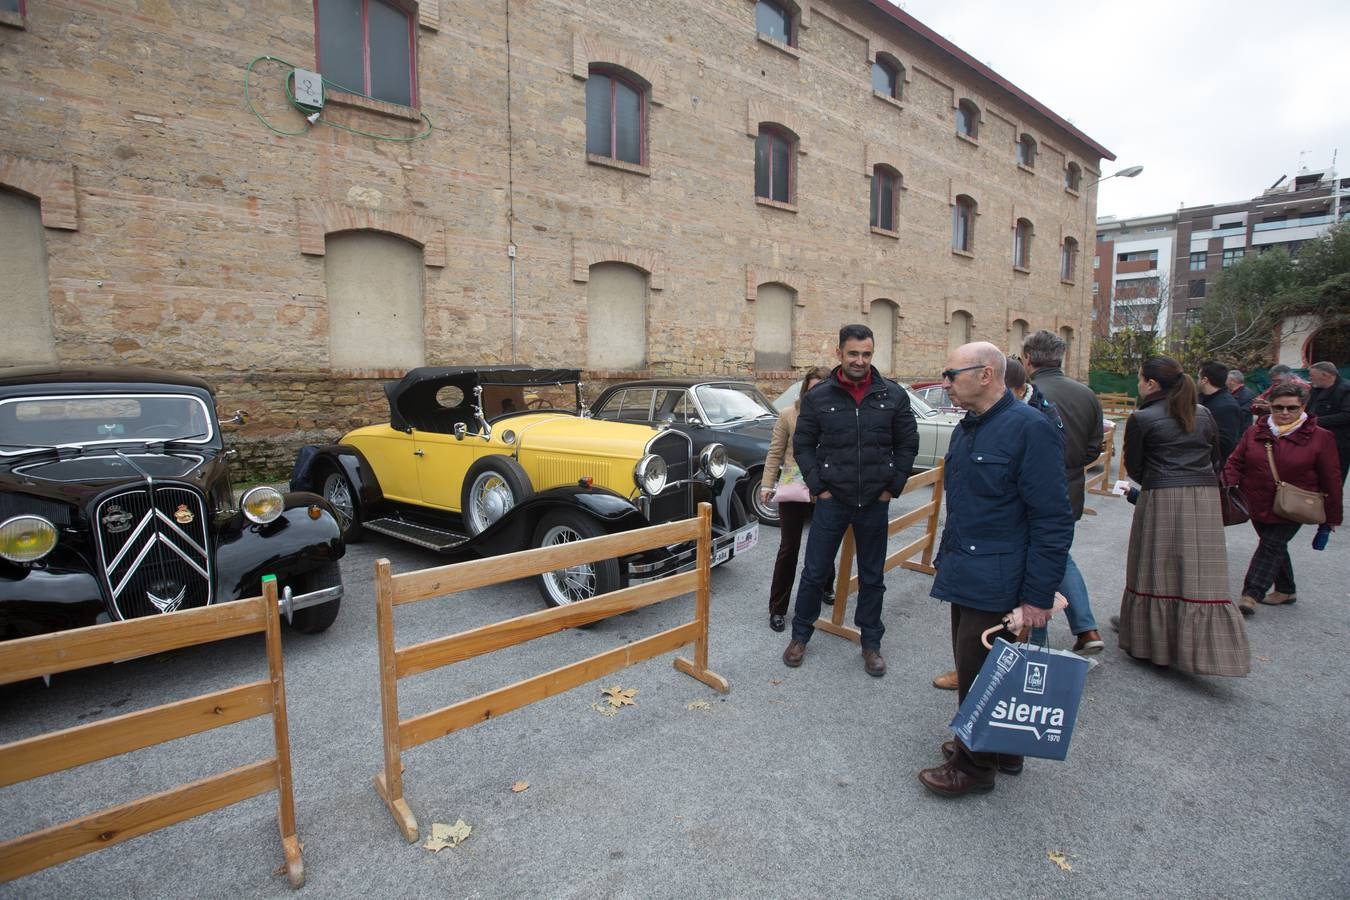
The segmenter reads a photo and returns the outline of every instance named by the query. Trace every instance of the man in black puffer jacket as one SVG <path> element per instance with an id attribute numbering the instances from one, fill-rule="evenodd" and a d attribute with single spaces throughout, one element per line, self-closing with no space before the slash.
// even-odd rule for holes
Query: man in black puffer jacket
<path id="1" fill-rule="evenodd" d="M 845 531 L 853 526 L 860 584 L 854 622 L 860 630 L 865 672 L 877 678 L 885 674 L 885 662 L 878 649 L 885 629 L 881 621 L 889 502 L 903 491 L 920 442 L 907 394 L 896 383 L 886 380 L 871 364 L 875 340 L 870 329 L 857 323 L 840 329 L 838 353 L 840 363 L 826 380 L 801 397 L 799 417 L 793 439 L 794 456 L 816 503 L 795 605 L 791 641 L 783 655 L 786 666 L 799 667 L 820 612 L 823 591 Z"/>

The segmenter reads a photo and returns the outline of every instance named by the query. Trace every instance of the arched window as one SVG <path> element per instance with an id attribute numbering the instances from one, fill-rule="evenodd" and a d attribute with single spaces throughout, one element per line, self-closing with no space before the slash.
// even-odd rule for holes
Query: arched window
<path id="1" fill-rule="evenodd" d="M 761 124 L 756 141 L 755 172 L 755 196 L 783 203 L 791 203 L 794 194 L 793 175 L 793 153 L 796 142 L 795 137 L 785 130 L 768 124 Z"/>
<path id="2" fill-rule="evenodd" d="M 793 16 L 791 10 L 784 4 L 770 0 L 758 0 L 755 11 L 756 27 L 758 33 L 787 45 L 794 45 L 796 36 L 793 26 Z"/>
<path id="3" fill-rule="evenodd" d="M 1065 174 L 1065 189 L 1073 191 L 1079 191 L 1081 182 L 1081 168 L 1077 163 L 1069 162 L 1066 167 Z"/>
<path id="4" fill-rule="evenodd" d="M 973 233 L 975 217 L 977 207 L 975 201 L 967 195 L 958 195 L 953 206 L 952 231 L 952 248 L 957 251 L 964 252 L 973 252 Z"/>
<path id="5" fill-rule="evenodd" d="M 416 13 L 395 0 L 315 0 L 316 42 L 319 69 L 329 86 L 406 106 L 416 104 Z"/>
<path id="6" fill-rule="evenodd" d="M 895 304 L 888 300 L 879 299 L 872 302 L 869 312 L 868 321 L 874 335 L 874 352 L 872 363 L 880 373 L 888 377 L 895 376 L 893 352 L 897 330 L 898 310 Z"/>
<path id="7" fill-rule="evenodd" d="M 899 184 L 899 173 L 890 167 L 883 165 L 874 165 L 871 192 L 871 209 L 870 222 L 872 227 L 890 231 L 897 231 L 896 200 Z"/>
<path id="8" fill-rule="evenodd" d="M 604 262 L 590 266 L 587 293 L 587 368 L 594 370 L 610 370 L 633 371 L 645 369 L 647 364 L 646 351 L 647 326 L 646 321 L 648 278 L 641 270 L 622 263 Z"/>
<path id="9" fill-rule="evenodd" d="M 1063 242 L 1061 254 L 1061 281 L 1071 282 L 1075 280 L 1078 258 L 1078 241 L 1072 237 L 1066 237 Z"/>
<path id="10" fill-rule="evenodd" d="M 5 327 L 0 328 L 0 359 L 7 365 L 56 363 L 48 272 L 48 259 L 39 201 L 17 193 L 0 189 L 0 275 L 4 284 Z"/>
<path id="11" fill-rule="evenodd" d="M 965 311 L 957 311 L 952 313 L 949 329 L 949 350 L 953 350 L 960 346 L 971 342 L 973 331 L 973 317 Z"/>
<path id="12" fill-rule="evenodd" d="M 1027 218 L 1018 218 L 1014 231 L 1013 264 L 1016 268 L 1030 269 L 1031 246 L 1034 230 L 1032 223 Z"/>
<path id="13" fill-rule="evenodd" d="M 974 139 L 978 138 L 980 114 L 977 106 L 971 101 L 967 99 L 961 99 L 955 111 L 956 133 Z"/>
<path id="14" fill-rule="evenodd" d="M 1024 320 L 1019 318 L 1014 320 L 1010 329 L 1009 338 L 1009 355 L 1020 356 L 1022 352 L 1024 343 L 1029 331 L 1029 324 Z"/>
<path id="15" fill-rule="evenodd" d="M 612 70 L 591 70 L 586 83 L 586 153 L 640 165 L 645 165 L 646 90 L 635 80 Z"/>
<path id="16" fill-rule="evenodd" d="M 754 336 L 755 370 L 760 371 L 783 371 L 791 368 L 792 335 L 792 319 L 795 302 L 795 294 L 789 287 L 777 283 L 769 283 L 758 286 L 754 312 Z"/>
<path id="17" fill-rule="evenodd" d="M 328 234 L 325 243 L 324 266 L 329 318 L 331 365 L 335 368 L 412 368 L 425 364 L 424 261 L 422 248 L 405 239 L 385 233 L 365 230 Z"/>
<path id="18" fill-rule="evenodd" d="M 903 67 L 891 57 L 879 54 L 872 65 L 872 87 L 876 92 L 895 99 L 901 99 L 903 88 Z"/>
<path id="19" fill-rule="evenodd" d="M 1029 134 L 1023 133 L 1019 139 L 1017 145 L 1017 160 L 1018 164 L 1028 167 L 1034 167 L 1036 159 L 1037 147 L 1036 141 Z"/>

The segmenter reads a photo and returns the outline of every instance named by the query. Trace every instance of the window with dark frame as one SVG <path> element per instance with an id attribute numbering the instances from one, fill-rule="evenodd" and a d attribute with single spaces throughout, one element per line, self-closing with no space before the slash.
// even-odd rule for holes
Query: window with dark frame
<path id="1" fill-rule="evenodd" d="M 1023 134 L 1019 140 L 1017 146 L 1017 160 L 1018 164 L 1031 168 L 1035 166 L 1036 152 L 1037 148 L 1035 140 L 1028 134 Z"/>
<path id="2" fill-rule="evenodd" d="M 642 85 L 615 72 L 603 70 L 592 70 L 586 82 L 586 153 L 639 165 L 646 165 L 646 93 Z"/>
<path id="3" fill-rule="evenodd" d="M 1066 166 L 1065 175 L 1065 189 L 1075 191 L 1080 191 L 1081 179 L 1081 168 L 1075 163 L 1071 162 Z"/>
<path id="4" fill-rule="evenodd" d="M 1240 260 L 1245 256 L 1245 248 L 1231 248 L 1223 250 L 1221 263 L 1223 268 L 1228 268 Z"/>
<path id="5" fill-rule="evenodd" d="M 968 253 L 973 252 L 973 230 L 976 205 L 973 199 L 965 195 L 959 195 L 953 205 L 952 232 L 952 250 Z"/>
<path id="6" fill-rule="evenodd" d="M 1192 271 L 1202 271 L 1207 268 L 1207 252 L 1203 251 L 1199 251 L 1190 253 L 1189 260 L 1189 269 Z"/>
<path id="7" fill-rule="evenodd" d="M 794 140 L 782 130 L 768 125 L 761 125 L 756 141 L 755 170 L 755 189 L 757 197 L 787 204 L 792 203 L 793 185 L 792 153 Z"/>
<path id="8" fill-rule="evenodd" d="M 872 67 L 872 86 L 874 91 L 897 100 L 901 98 L 903 81 L 902 70 L 897 64 L 886 58 L 878 56 Z"/>
<path id="9" fill-rule="evenodd" d="M 1074 282 L 1077 266 L 1078 242 L 1073 237 L 1065 237 L 1061 251 L 1061 281 Z"/>
<path id="10" fill-rule="evenodd" d="M 1204 298 L 1206 290 L 1206 279 L 1194 279 L 1189 281 L 1189 298 Z"/>
<path id="11" fill-rule="evenodd" d="M 412 11 L 390 0 L 315 0 L 316 50 L 319 71 L 332 87 L 404 106 L 415 106 L 417 102 L 416 77 L 416 17 Z"/>
<path id="12" fill-rule="evenodd" d="M 0 12 L 8 12 L 17 13 L 21 15 L 25 13 L 24 4 L 24 0 L 0 0 Z"/>
<path id="13" fill-rule="evenodd" d="M 870 226 L 888 231 L 896 231 L 896 202 L 898 183 L 898 173 L 886 166 L 878 165 L 874 167 L 871 190 L 871 207 Z"/>
<path id="14" fill-rule="evenodd" d="M 784 5 L 768 0 L 757 0 L 755 11 L 756 30 L 759 34 L 787 45 L 794 45 L 793 18 L 791 13 Z"/>
<path id="15" fill-rule="evenodd" d="M 1018 218 L 1014 232 L 1013 265 L 1018 268 L 1029 269 L 1031 243 L 1034 231 L 1032 223 L 1028 219 Z"/>
<path id="16" fill-rule="evenodd" d="M 971 101 L 963 99 L 959 102 L 955 112 L 955 121 L 957 134 L 974 139 L 978 139 L 979 121 L 979 110 Z"/>

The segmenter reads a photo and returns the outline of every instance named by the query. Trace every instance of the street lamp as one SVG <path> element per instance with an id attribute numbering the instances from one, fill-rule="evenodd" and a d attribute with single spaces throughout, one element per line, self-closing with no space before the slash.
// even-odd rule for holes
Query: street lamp
<path id="1" fill-rule="evenodd" d="M 1085 186 L 1090 187 L 1108 179 L 1118 177 L 1132 178 L 1138 176 L 1145 168 L 1141 165 L 1137 165 L 1128 167 L 1108 176 L 1105 176 L 1089 183 Z"/>

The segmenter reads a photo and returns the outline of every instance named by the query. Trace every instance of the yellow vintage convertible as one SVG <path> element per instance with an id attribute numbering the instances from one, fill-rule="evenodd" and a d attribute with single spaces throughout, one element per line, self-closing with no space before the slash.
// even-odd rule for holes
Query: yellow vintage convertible
<path id="1" fill-rule="evenodd" d="M 584 405 L 579 370 L 491 366 L 418 368 L 386 386 L 390 415 L 388 423 L 358 428 L 334 444 L 301 448 L 292 473 L 292 488 L 320 492 L 337 511 L 345 540 L 356 541 L 368 530 L 449 554 L 486 556 L 583 539 L 694 516 L 698 503 L 706 500 L 714 506 L 714 565 L 726 561 L 758 543 L 758 525 L 746 512 L 737 490 L 747 473 L 729 462 L 721 444 L 705 446 L 696 457 L 689 437 L 673 429 L 593 419 Z M 692 546 L 676 547 L 543 574 L 537 579 L 540 592 L 549 606 L 563 605 L 686 568 L 694 562 Z"/>

